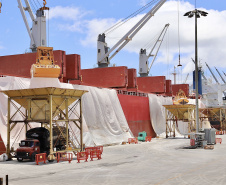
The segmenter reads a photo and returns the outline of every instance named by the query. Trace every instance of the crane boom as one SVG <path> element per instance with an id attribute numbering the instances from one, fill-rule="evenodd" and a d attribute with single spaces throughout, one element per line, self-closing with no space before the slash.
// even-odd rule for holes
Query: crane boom
<path id="1" fill-rule="evenodd" d="M 188 73 L 185 79 L 184 83 L 185 85 L 189 76 L 189 73 Z"/>
<path id="2" fill-rule="evenodd" d="M 107 43 L 105 41 L 105 34 L 99 34 L 98 38 L 98 42 L 97 46 L 98 48 L 97 61 L 99 67 L 107 67 L 110 63 L 109 61 L 125 46 L 128 42 L 132 40 L 132 39 L 137 33 L 148 21 L 166 1 L 167 0 L 160 0 L 142 19 L 132 28 L 110 49 L 107 47 Z M 114 51 L 115 51 L 110 57 L 108 56 Z"/>
<path id="3" fill-rule="evenodd" d="M 217 84 L 218 83 L 219 83 L 217 79 L 210 68 L 206 62 L 206 65 L 214 78 Z"/>
<path id="4" fill-rule="evenodd" d="M 225 76 L 226 76 L 226 73 L 224 72 L 223 72 Z"/>
<path id="5" fill-rule="evenodd" d="M 216 70 L 219 75 L 224 83 L 226 83 L 226 82 L 216 67 L 215 68 Z"/>
<path id="6" fill-rule="evenodd" d="M 36 12 L 36 18 L 34 15 L 31 9 L 31 7 L 28 1 L 29 0 L 24 0 L 26 5 L 26 7 L 23 7 L 21 0 L 17 0 L 18 4 L 18 6 L 22 15 L 26 28 L 30 38 L 30 50 L 31 48 L 32 52 L 36 52 L 37 48 L 37 47 L 41 46 L 46 47 L 46 18 L 44 14 L 44 9 L 45 11 L 47 7 L 38 9 Z M 25 11 L 28 11 L 31 19 L 32 21 L 32 28 L 30 28 L 25 14 Z"/>
<path id="7" fill-rule="evenodd" d="M 167 30 L 169 26 L 169 24 L 166 24 L 160 34 L 153 47 L 148 55 L 146 55 L 146 49 L 142 49 L 140 50 L 139 61 L 139 72 L 140 76 L 145 77 L 143 76 L 148 76 L 150 70 L 154 62 L 160 48 L 165 35 Z M 152 55 L 153 57 L 150 67 L 149 68 L 149 64 L 148 60 Z M 154 55 L 152 53 L 158 43 L 159 43 L 158 47 Z"/>

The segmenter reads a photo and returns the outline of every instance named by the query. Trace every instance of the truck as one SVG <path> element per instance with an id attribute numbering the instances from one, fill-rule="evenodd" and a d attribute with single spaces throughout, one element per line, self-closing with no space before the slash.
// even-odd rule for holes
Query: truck
<path id="1" fill-rule="evenodd" d="M 31 129 L 26 132 L 26 139 L 21 141 L 16 151 L 16 156 L 15 156 L 19 162 L 23 161 L 25 159 L 30 159 L 31 161 L 35 161 L 35 155 L 41 153 L 45 153 L 49 156 L 50 144 L 50 134 L 49 130 L 43 127 L 37 127 Z M 61 126 L 60 130 L 58 127 L 53 127 L 53 147 L 57 149 L 55 150 L 58 151 L 66 149 L 66 139 L 59 133 L 61 129 L 66 136 L 66 128 Z"/>

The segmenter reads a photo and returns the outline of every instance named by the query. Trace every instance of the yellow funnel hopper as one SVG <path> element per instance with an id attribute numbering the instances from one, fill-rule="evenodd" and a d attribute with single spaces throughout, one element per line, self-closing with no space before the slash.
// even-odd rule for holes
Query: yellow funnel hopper
<path id="1" fill-rule="evenodd" d="M 53 48 L 51 47 L 38 47 L 37 50 L 36 60 L 36 64 L 33 64 L 31 67 L 31 76 L 34 77 L 41 77 L 58 78 L 60 75 L 60 68 L 57 64 L 56 66 L 55 63 L 53 53 Z"/>

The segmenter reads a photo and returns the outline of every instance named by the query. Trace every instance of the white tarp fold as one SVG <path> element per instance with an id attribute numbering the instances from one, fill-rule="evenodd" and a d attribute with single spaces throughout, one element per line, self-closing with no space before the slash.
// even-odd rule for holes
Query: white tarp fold
<path id="1" fill-rule="evenodd" d="M 153 128 L 156 134 L 159 135 L 165 132 L 166 130 L 166 120 L 165 107 L 162 106 L 165 105 L 169 105 L 173 104 L 172 99 L 172 97 L 168 97 L 158 96 L 154 94 L 148 94 L 149 101 L 150 117 L 152 125 Z"/>
<path id="2" fill-rule="evenodd" d="M 82 98 L 83 124 L 83 134 L 84 142 L 87 146 L 100 145 L 117 144 L 128 140 L 129 137 L 133 137 L 125 117 L 119 101 L 117 94 L 115 90 L 106 89 L 102 89 L 94 87 L 67 84 L 58 82 L 58 79 L 44 78 L 37 78 L 29 79 L 13 77 L 5 77 L 0 79 L 0 90 L 7 90 L 24 89 L 33 88 L 52 87 L 67 88 L 71 89 L 88 90 L 89 92 L 84 94 Z M 0 126 L 0 133 L 2 137 L 5 144 L 6 144 L 7 130 L 7 96 L 0 92 L 0 117 L 1 121 Z M 23 128 L 23 124 L 18 124 L 11 133 L 11 144 L 16 143 L 18 144 L 20 140 L 25 138 L 25 129 Z M 72 127 L 76 130 L 73 132 L 77 134 L 77 138 L 79 141 L 79 133 L 77 127 Z M 15 112 L 15 108 L 11 107 L 12 112 Z M 40 126 L 40 124 L 36 124 L 35 126 Z M 15 145 L 16 148 L 19 145 Z"/>

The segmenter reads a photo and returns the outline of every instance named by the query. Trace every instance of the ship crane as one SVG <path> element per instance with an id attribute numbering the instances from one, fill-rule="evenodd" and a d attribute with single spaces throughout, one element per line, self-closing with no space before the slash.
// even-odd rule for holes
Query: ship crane
<path id="1" fill-rule="evenodd" d="M 32 52 L 36 52 L 37 51 L 37 47 L 41 46 L 46 47 L 47 43 L 46 38 L 46 17 L 44 13 L 44 10 L 49 10 L 49 8 L 47 7 L 45 7 L 46 3 L 46 0 L 43 0 L 43 3 L 44 7 L 41 8 L 36 11 L 36 17 L 34 14 L 28 1 L 29 0 L 24 0 L 26 5 L 26 7 L 23 7 L 21 0 L 17 0 L 19 8 L 21 12 L 25 25 L 31 41 L 30 42 L 30 50 L 31 48 Z M 29 11 L 28 12 L 32 21 L 32 28 L 30 28 L 28 23 L 27 18 L 25 14 L 25 11 Z"/>
<path id="2" fill-rule="evenodd" d="M 211 69 L 210 68 L 206 62 L 206 65 L 214 78 L 216 82 L 216 83 L 220 85 L 220 84 L 216 77 L 213 73 Z M 225 87 L 221 87 L 221 90 L 219 91 L 223 92 L 225 98 L 226 96 Z M 221 84 L 221 86 L 222 86 L 222 85 Z"/>
<path id="3" fill-rule="evenodd" d="M 187 80 L 189 76 L 189 73 L 188 73 L 185 79 L 183 84 L 186 84 Z"/>
<path id="4" fill-rule="evenodd" d="M 207 81 L 207 78 L 205 77 L 204 73 L 201 69 L 201 67 L 200 67 L 202 78 L 203 76 L 203 79 Z M 194 64 L 195 64 L 195 62 L 193 58 L 191 58 Z"/>
<path id="5" fill-rule="evenodd" d="M 215 68 L 216 70 L 219 75 L 224 83 L 226 83 L 226 82 L 216 67 Z"/>
<path id="6" fill-rule="evenodd" d="M 160 48 L 165 35 L 167 30 L 169 26 L 169 24 L 166 24 L 161 32 L 161 33 L 155 43 L 153 47 L 148 55 L 146 53 L 146 49 L 142 49 L 140 50 L 139 61 L 139 73 L 141 77 L 145 77 L 148 76 L 150 70 L 154 62 Z M 153 57 L 153 58 L 151 63 L 149 68 L 149 64 L 148 59 L 151 57 Z M 154 54 L 153 53 L 153 52 L 156 47 L 158 43 L 158 46 Z"/>
<path id="7" fill-rule="evenodd" d="M 97 63 L 99 67 L 108 67 L 109 63 L 110 65 L 110 60 L 130 41 L 132 40 L 132 39 L 138 32 L 148 21 L 166 1 L 167 0 L 160 0 L 142 19 L 134 26 L 110 49 L 108 47 L 106 42 L 105 41 L 105 37 L 106 37 L 105 33 L 100 34 L 98 35 L 97 50 Z M 114 51 L 114 52 L 111 56 L 110 54 Z"/>
<path id="8" fill-rule="evenodd" d="M 211 69 L 210 68 L 206 62 L 206 66 L 207 66 L 209 70 L 216 82 L 217 83 L 219 84 L 219 82 L 216 77 L 213 73 Z"/>

